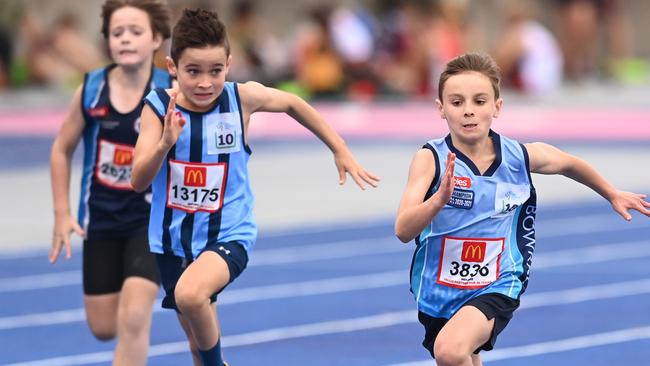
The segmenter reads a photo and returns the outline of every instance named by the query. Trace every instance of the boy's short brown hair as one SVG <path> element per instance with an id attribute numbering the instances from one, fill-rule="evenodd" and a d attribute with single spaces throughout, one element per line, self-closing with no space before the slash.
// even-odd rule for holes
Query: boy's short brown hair
<path id="1" fill-rule="evenodd" d="M 444 70 L 441 74 L 438 87 L 438 96 L 441 102 L 442 101 L 443 89 L 446 82 L 451 76 L 466 72 L 477 72 L 486 76 L 490 81 L 495 95 L 495 99 L 498 99 L 500 95 L 500 85 L 501 75 L 500 70 L 496 63 L 489 55 L 477 53 L 468 53 L 457 57 L 449 62 Z"/>
<path id="2" fill-rule="evenodd" d="M 191 10 L 185 9 L 173 29 L 171 48 L 171 57 L 175 63 L 177 63 L 183 51 L 188 48 L 203 48 L 209 46 L 223 46 L 228 57 L 230 54 L 230 46 L 225 25 L 219 18 L 216 12 L 200 9 Z"/>
<path id="3" fill-rule="evenodd" d="M 171 36 L 170 23 L 170 11 L 166 3 L 162 0 L 106 0 L 102 7 L 102 26 L 101 31 L 105 39 L 109 39 L 110 23 L 111 17 L 115 11 L 121 8 L 129 6 L 142 10 L 148 14 L 153 35 L 160 34 L 164 40 Z"/>

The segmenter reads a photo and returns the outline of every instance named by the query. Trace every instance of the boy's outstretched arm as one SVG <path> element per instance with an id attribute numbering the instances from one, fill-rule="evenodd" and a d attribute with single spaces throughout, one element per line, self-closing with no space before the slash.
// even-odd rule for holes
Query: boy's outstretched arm
<path id="1" fill-rule="evenodd" d="M 425 201 L 424 199 L 434 177 L 436 170 L 434 158 L 430 151 L 426 149 L 421 149 L 416 154 L 412 161 L 409 171 L 407 186 L 401 200 L 394 228 L 396 236 L 404 243 L 408 243 L 421 233 L 451 198 L 454 187 L 455 154 L 448 153 L 445 170 L 440 176 L 440 184 L 437 191 Z"/>
<path id="2" fill-rule="evenodd" d="M 529 155 L 530 169 L 532 173 L 549 174 L 561 174 L 587 186 L 609 201 L 615 211 L 621 215 L 624 219 L 629 221 L 633 217 L 627 212 L 631 209 L 636 210 L 650 218 L 650 203 L 644 200 L 647 195 L 628 192 L 620 191 L 606 179 L 592 166 L 584 160 L 564 152 L 553 146 L 543 143 L 530 143 L 525 145 Z"/>
<path id="3" fill-rule="evenodd" d="M 145 104 L 142 111 L 141 118 L 141 130 L 135 147 L 131 180 L 131 184 L 136 191 L 141 192 L 147 189 L 157 174 L 167 154 L 171 148 L 176 142 L 186 122 L 180 113 L 175 111 L 176 101 L 176 94 L 172 94 L 170 99 L 163 124 L 160 121 L 150 106 Z"/>
<path id="4" fill-rule="evenodd" d="M 73 231 L 83 237 L 84 232 L 70 212 L 69 197 L 70 176 L 72 155 L 82 135 L 85 124 L 84 118 L 81 110 L 82 88 L 80 85 L 75 92 L 60 130 L 52 146 L 50 159 L 51 181 L 55 216 L 51 251 L 49 255 L 49 262 L 54 263 L 63 249 L 67 260 L 72 256 L 70 241 L 70 235 Z"/>
<path id="5" fill-rule="evenodd" d="M 346 172 L 350 175 L 361 189 L 365 189 L 364 181 L 374 187 L 376 187 L 380 178 L 364 169 L 356 160 L 344 141 L 316 110 L 301 98 L 296 95 L 265 86 L 256 82 L 248 82 L 238 85 L 244 116 L 244 120 L 247 127 L 251 115 L 256 112 L 282 112 L 286 113 L 309 130 L 328 146 L 334 155 L 335 163 L 339 173 L 339 184 L 344 184 L 346 180 Z"/>

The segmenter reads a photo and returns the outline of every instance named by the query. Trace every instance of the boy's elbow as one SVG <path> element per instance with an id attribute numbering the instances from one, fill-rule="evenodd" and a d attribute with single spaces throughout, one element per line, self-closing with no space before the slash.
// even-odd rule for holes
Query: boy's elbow
<path id="1" fill-rule="evenodd" d="M 403 243 L 408 243 L 415 238 L 411 236 L 404 232 L 401 228 L 396 225 L 395 228 L 394 233 L 395 231 L 395 236 Z"/>
<path id="2" fill-rule="evenodd" d="M 147 189 L 148 185 L 145 184 L 139 179 L 134 175 L 132 175 L 130 182 L 130 183 L 132 187 L 136 192 L 141 193 L 145 191 Z"/>

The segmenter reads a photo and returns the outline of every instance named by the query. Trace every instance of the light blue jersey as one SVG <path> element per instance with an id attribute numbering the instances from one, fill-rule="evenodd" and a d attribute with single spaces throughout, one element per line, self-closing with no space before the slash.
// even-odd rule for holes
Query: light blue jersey
<path id="1" fill-rule="evenodd" d="M 248 252 L 256 240 L 257 228 L 252 212 L 254 200 L 250 184 L 247 165 L 251 152 L 245 140 L 241 106 L 236 84 L 227 81 L 213 109 L 204 113 L 192 112 L 177 105 L 176 110 L 182 114 L 187 122 L 178 140 L 168 154 L 152 184 L 152 203 L 149 227 L 149 240 L 151 251 L 155 253 L 170 253 L 191 260 L 195 259 L 207 245 L 235 241 L 241 243 Z M 157 88 L 145 98 L 145 102 L 154 110 L 162 122 L 170 99 L 165 90 Z"/>
<path id="2" fill-rule="evenodd" d="M 411 270 L 411 290 L 416 298 L 419 310 L 433 317 L 450 318 L 467 301 L 482 294 L 499 293 L 517 300 L 525 290 L 535 243 L 534 225 L 536 206 L 536 194 L 530 177 L 527 152 L 524 146 L 515 141 L 490 131 L 490 136 L 494 144 L 496 156 L 492 165 L 482 174 L 472 161 L 454 147 L 450 135 L 443 139 L 431 140 L 424 146 L 434 154 L 436 165 L 436 174 L 425 200 L 438 190 L 447 155 L 451 151 L 457 155 L 454 176 L 454 191 L 450 200 L 416 239 L 417 246 Z"/>

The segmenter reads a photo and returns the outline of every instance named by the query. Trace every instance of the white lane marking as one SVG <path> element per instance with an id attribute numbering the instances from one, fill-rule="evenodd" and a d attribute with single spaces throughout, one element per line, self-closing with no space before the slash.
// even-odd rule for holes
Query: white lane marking
<path id="1" fill-rule="evenodd" d="M 270 329 L 223 337 L 223 347 L 242 346 L 305 337 L 358 331 L 417 322 L 415 309 L 406 311 L 390 312 L 369 316 Z M 561 305 L 586 301 L 636 295 L 650 293 L 650 278 L 636 281 L 621 282 L 598 286 L 592 286 L 532 294 L 527 297 L 531 300 L 522 299 L 522 309 Z M 515 347 L 499 350 L 504 354 L 510 351 L 515 355 L 533 355 L 532 350 L 544 350 L 535 352 L 546 353 L 553 351 L 550 349 L 569 350 L 563 344 L 573 345 L 582 344 L 604 345 L 609 343 L 599 344 L 592 339 L 629 341 L 637 339 L 650 338 L 650 326 L 619 331 L 620 335 L 616 332 L 610 332 L 524 346 Z M 93 353 L 52 358 L 22 363 L 17 363 L 4 366 L 42 366 L 49 365 L 56 366 L 89 364 L 111 361 L 113 352 L 98 352 Z M 151 346 L 150 357 L 187 352 L 187 341 L 182 341 Z M 413 365 L 430 365 L 432 361 L 419 361 L 415 363 L 400 364 L 400 366 Z M 494 354 L 497 350 L 484 355 Z M 483 360 L 493 360 L 491 357 Z M 586 344 L 583 339 L 589 340 Z"/>
<path id="2" fill-rule="evenodd" d="M 630 328 L 607 332 L 598 333 L 563 339 L 498 349 L 488 352 L 481 353 L 481 359 L 485 362 L 508 359 L 527 357 L 545 354 L 562 352 L 581 349 L 622 343 L 639 340 L 650 339 L 650 326 L 642 327 Z M 424 360 L 420 361 L 410 362 L 388 365 L 391 366 L 430 366 L 435 365 L 435 361 L 431 360 Z"/>

